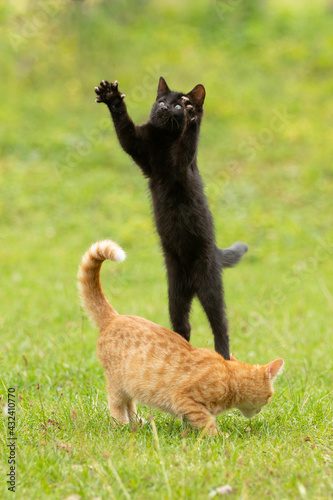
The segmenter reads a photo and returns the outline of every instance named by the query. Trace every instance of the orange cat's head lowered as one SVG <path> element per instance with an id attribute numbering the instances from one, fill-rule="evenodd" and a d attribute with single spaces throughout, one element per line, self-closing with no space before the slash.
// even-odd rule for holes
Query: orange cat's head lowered
<path id="1" fill-rule="evenodd" d="M 237 371 L 238 376 L 239 392 L 240 397 L 235 406 L 239 409 L 246 418 L 251 418 L 260 412 L 263 406 L 265 406 L 271 399 L 274 393 L 273 382 L 276 376 L 282 373 L 284 362 L 283 358 L 277 359 L 265 365 L 250 365 L 238 361 L 232 353 L 230 366 L 234 366 L 234 370 Z M 244 380 L 238 375 L 244 373 Z"/>

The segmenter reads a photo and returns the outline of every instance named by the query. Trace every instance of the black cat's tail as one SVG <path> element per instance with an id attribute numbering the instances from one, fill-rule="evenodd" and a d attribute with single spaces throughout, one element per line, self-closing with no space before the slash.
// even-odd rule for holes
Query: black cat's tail
<path id="1" fill-rule="evenodd" d="M 233 267 L 239 262 L 242 257 L 248 250 L 248 245 L 240 242 L 236 242 L 231 246 L 225 249 L 218 249 L 220 261 L 222 268 L 226 267 L 227 268 Z"/>

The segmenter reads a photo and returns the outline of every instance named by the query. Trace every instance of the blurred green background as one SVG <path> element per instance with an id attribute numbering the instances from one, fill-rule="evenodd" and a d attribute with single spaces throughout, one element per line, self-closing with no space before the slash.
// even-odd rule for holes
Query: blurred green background
<path id="1" fill-rule="evenodd" d="M 83 385 L 90 379 L 100 391 L 105 405 L 104 379 L 95 354 L 97 332 L 83 316 L 76 293 L 76 273 L 81 256 L 92 242 L 105 238 L 115 239 L 129 255 L 124 265 L 106 264 L 103 269 L 103 286 L 114 307 L 122 314 L 137 314 L 169 327 L 165 270 L 152 217 L 146 180 L 119 145 L 106 107 L 95 103 L 94 87 L 103 79 L 118 80 L 120 90 L 125 93 L 128 110 L 136 124 L 147 121 L 160 74 L 164 76 L 172 90 L 188 91 L 201 82 L 207 91 L 199 151 L 199 165 L 215 222 L 217 243 L 223 248 L 238 240 L 246 241 L 251 249 L 237 268 L 225 272 L 224 279 L 230 326 L 231 348 L 242 361 L 266 363 L 275 357 L 285 357 L 287 370 L 279 383 L 282 395 L 274 411 L 288 414 L 289 403 L 301 408 L 327 395 L 332 388 L 333 216 L 332 126 L 333 122 L 333 4 L 329 1 L 227 0 L 101 1 L 48 0 L 44 2 L 20 0 L 1 3 L 0 67 L 1 71 L 1 139 L 0 218 L 1 286 L 0 291 L 1 367 L 3 389 L 15 385 L 29 402 L 37 398 L 35 385 L 42 383 L 50 409 L 60 390 L 67 390 L 69 408 L 80 386 L 83 398 L 95 397 Z M 329 482 L 322 456 L 332 456 L 332 429 L 319 415 L 317 406 L 311 418 L 292 428 L 294 442 L 283 441 L 287 453 L 294 449 L 306 424 L 319 418 L 318 436 L 326 428 L 325 446 L 315 459 L 324 476 L 309 485 L 312 498 L 327 498 Z M 213 347 L 213 338 L 201 308 L 195 303 L 192 316 L 192 341 L 195 345 Z M 38 412 L 33 416 L 26 408 L 28 420 L 22 428 L 28 449 L 35 449 L 41 439 L 32 422 L 39 426 Z M 42 467 L 35 485 L 51 480 Z M 296 479 L 300 473 L 297 464 L 286 469 Z M 297 480 L 291 490 L 298 497 Z M 285 490 L 283 480 L 276 494 Z M 107 412 L 102 419 L 109 424 Z"/>
<path id="2" fill-rule="evenodd" d="M 131 301 L 120 308 L 123 313 L 135 312 L 166 324 L 166 286 L 162 259 L 150 212 L 146 182 L 118 144 L 106 106 L 95 104 L 93 88 L 104 78 L 119 81 L 131 115 L 137 124 L 146 121 L 156 93 L 158 77 L 162 74 L 174 89 L 187 91 L 200 82 L 206 86 L 207 96 L 199 152 L 199 165 L 215 220 L 217 243 L 225 247 L 237 239 L 248 242 L 251 250 L 238 268 L 225 273 L 226 291 L 231 312 L 249 320 L 237 295 L 242 294 L 250 310 L 261 309 L 262 299 L 280 290 L 282 297 L 272 302 L 286 316 L 291 295 L 304 315 L 309 315 L 314 303 L 323 310 L 328 306 L 319 283 L 321 278 L 330 287 L 327 271 L 331 269 L 332 245 L 332 125 L 333 113 L 332 44 L 332 14 L 329 3 L 238 1 L 195 2 L 121 1 L 112 2 L 51 0 L 45 4 L 29 1 L 8 2 L 2 9 L 1 66 L 2 79 L 1 104 L 1 218 L 3 297 L 1 302 L 7 315 L 23 306 L 24 296 L 57 285 L 56 293 L 68 295 L 65 306 L 73 313 L 78 306 L 73 290 L 77 263 L 82 253 L 91 242 L 106 237 L 114 238 L 130 253 L 123 278 L 127 286 L 119 288 Z M 231 342 L 238 350 L 239 334 L 235 332 Z M 240 330 L 234 321 L 233 329 Z"/>

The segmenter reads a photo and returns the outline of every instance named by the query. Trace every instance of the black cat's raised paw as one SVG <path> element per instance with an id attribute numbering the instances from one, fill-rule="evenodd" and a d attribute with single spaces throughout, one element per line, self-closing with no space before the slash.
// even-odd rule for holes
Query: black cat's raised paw
<path id="1" fill-rule="evenodd" d="M 185 110 L 186 116 L 187 117 L 189 121 L 193 121 L 197 119 L 197 117 L 194 106 L 191 103 L 188 97 L 184 96 L 182 98 L 182 103 Z"/>
<path id="2" fill-rule="evenodd" d="M 116 105 L 121 102 L 121 101 L 125 96 L 125 94 L 120 93 L 118 89 L 118 81 L 110 83 L 104 79 L 99 86 L 95 87 L 95 92 L 97 95 L 96 102 L 98 103 L 103 102 L 107 104 Z"/>
<path id="3" fill-rule="evenodd" d="M 191 105 L 187 105 L 185 109 L 186 109 L 186 113 L 189 120 L 189 121 L 193 121 L 197 120 L 197 115 L 193 106 Z"/>

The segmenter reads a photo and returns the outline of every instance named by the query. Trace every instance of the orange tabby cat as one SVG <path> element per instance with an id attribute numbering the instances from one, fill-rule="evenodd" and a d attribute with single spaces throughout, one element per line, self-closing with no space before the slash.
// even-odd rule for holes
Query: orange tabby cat
<path id="1" fill-rule="evenodd" d="M 250 418 L 260 412 L 261 408 L 268 403 L 273 394 L 273 380 L 282 368 L 284 360 L 278 359 L 266 365 L 253 365 L 240 362 L 233 357 L 227 362 L 220 354 L 205 348 L 196 348 L 176 333 L 140 317 L 119 315 L 108 302 L 102 290 L 100 282 L 100 267 L 105 259 L 120 262 L 125 259 L 125 253 L 116 243 L 108 240 L 95 243 L 83 256 L 78 275 L 80 293 L 83 305 L 100 330 L 97 347 L 98 357 L 104 368 L 107 382 L 108 399 L 111 417 L 124 424 L 136 418 L 135 400 L 180 417 L 186 417 L 191 424 L 198 428 L 207 427 L 212 434 L 216 434 L 215 415 L 232 408 L 238 408 L 246 418 Z"/>

